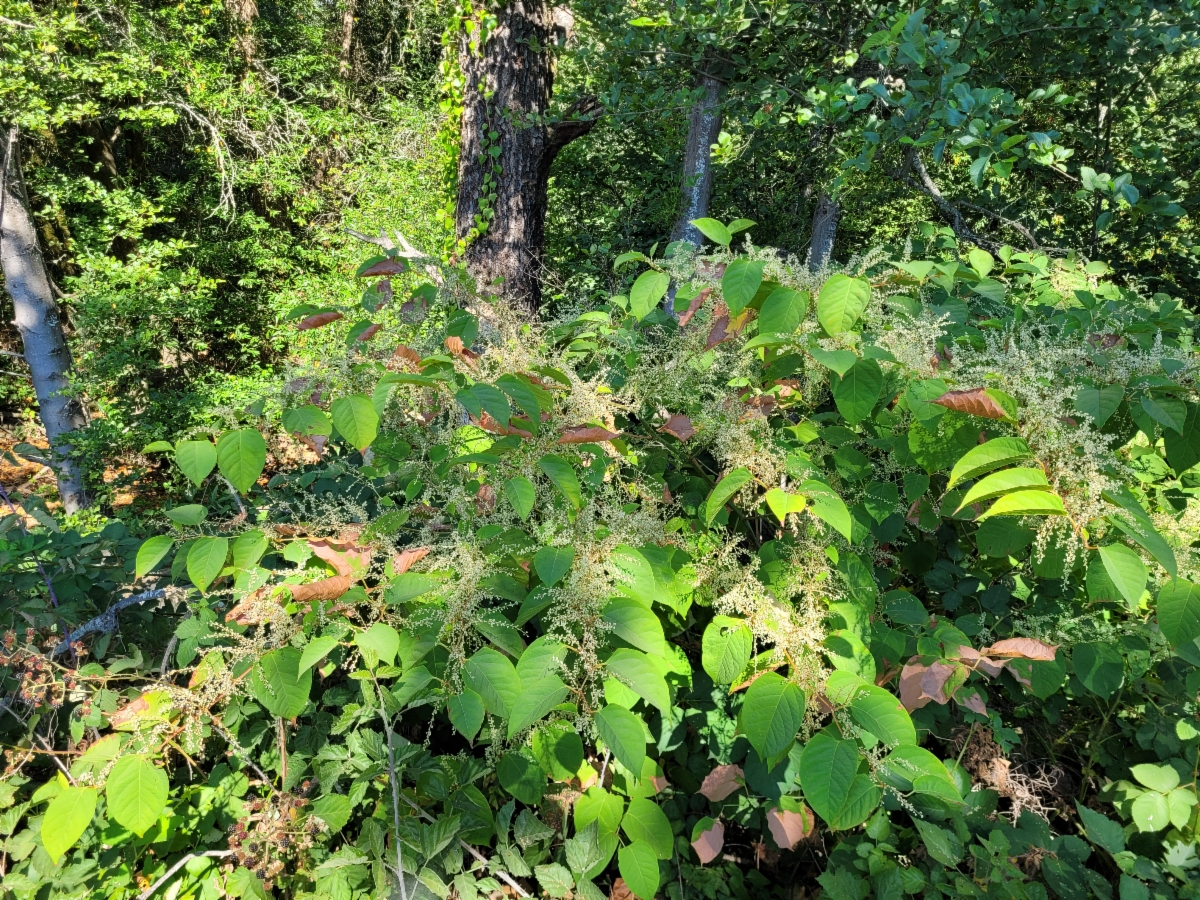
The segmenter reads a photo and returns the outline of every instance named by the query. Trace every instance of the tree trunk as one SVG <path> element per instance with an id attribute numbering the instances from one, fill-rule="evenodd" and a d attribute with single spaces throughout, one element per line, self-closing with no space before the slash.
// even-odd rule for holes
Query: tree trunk
<path id="1" fill-rule="evenodd" d="M 344 81 L 352 74 L 352 56 L 355 16 L 357 4 L 357 0 L 347 0 L 343 11 L 342 24 L 342 37 L 339 61 L 339 75 Z"/>
<path id="2" fill-rule="evenodd" d="M 697 77 L 697 86 L 703 89 L 703 93 L 693 106 L 690 115 L 682 178 L 682 196 L 678 218 L 671 234 L 671 241 L 687 240 L 697 247 L 702 246 L 703 236 L 690 221 L 708 216 L 713 182 L 713 172 L 711 160 L 711 147 L 719 138 L 722 122 L 721 101 L 726 85 L 720 80 L 705 72 Z"/>
<path id="3" fill-rule="evenodd" d="M 497 24 L 482 48 L 474 51 L 464 35 L 460 59 L 466 82 L 461 126 L 455 235 L 466 246 L 463 255 L 468 269 L 481 288 L 500 296 L 526 318 L 535 318 L 541 301 L 541 273 L 549 174 L 552 161 L 563 146 L 590 130 L 595 118 L 570 119 L 548 125 L 543 121 L 552 97 L 554 62 L 550 49 L 555 42 L 555 22 L 551 7 L 543 0 L 508 0 L 497 14 Z M 577 102 L 570 112 L 582 116 L 598 109 L 593 98 Z"/>
<path id="4" fill-rule="evenodd" d="M 252 29 L 258 13 L 256 0 L 230 0 L 227 7 L 234 17 L 235 41 L 247 69 L 254 66 L 257 49 L 257 42 Z"/>
<path id="5" fill-rule="evenodd" d="M 81 468 L 68 455 L 71 449 L 65 435 L 86 425 L 86 416 L 80 403 L 68 393 L 70 386 L 71 357 L 30 212 L 20 164 L 19 130 L 14 125 L 7 132 L 0 176 L 0 257 L 6 288 L 15 308 L 14 323 L 21 334 L 25 359 L 30 370 L 42 421 L 51 447 L 52 465 L 56 473 L 59 493 L 66 512 L 74 513 L 88 504 Z"/>
<path id="6" fill-rule="evenodd" d="M 810 257 L 809 262 L 810 270 L 814 272 L 820 271 L 829 263 L 836 239 L 837 227 L 841 212 L 836 201 L 824 192 L 820 192 L 814 214 L 810 244 Z"/>

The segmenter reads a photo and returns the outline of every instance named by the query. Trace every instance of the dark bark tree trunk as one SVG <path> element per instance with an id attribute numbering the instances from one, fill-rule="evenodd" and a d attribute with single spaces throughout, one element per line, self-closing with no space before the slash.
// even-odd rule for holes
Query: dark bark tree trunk
<path id="1" fill-rule="evenodd" d="M 701 246 L 703 237 L 699 230 L 690 224 L 692 220 L 708 217 L 713 183 L 711 147 L 719 138 L 723 117 L 721 103 L 725 88 L 724 82 L 703 71 L 697 78 L 697 86 L 704 91 L 691 109 L 681 184 L 682 192 L 679 214 L 671 235 L 671 241 L 687 240 L 697 247 Z"/>
<path id="2" fill-rule="evenodd" d="M 342 36 L 339 60 L 339 75 L 344 80 L 350 77 L 353 69 L 352 62 L 352 57 L 355 17 L 357 4 L 357 0 L 346 0 L 342 20 Z"/>
<path id="3" fill-rule="evenodd" d="M 234 17 L 235 38 L 237 46 L 247 69 L 254 67 L 257 50 L 257 41 L 252 29 L 258 13 L 256 0 L 231 0 L 227 7 Z"/>
<path id="4" fill-rule="evenodd" d="M 31 373 L 41 419 L 47 435 L 61 499 L 67 512 L 72 514 L 88 505 L 81 468 L 68 454 L 72 449 L 65 435 L 86 425 L 86 416 L 79 401 L 69 394 L 71 362 L 58 306 L 55 300 L 31 215 L 20 164 L 19 130 L 14 126 L 6 132 L 3 150 L 3 167 L 0 171 L 0 260 L 6 289 L 14 305 L 16 325 L 22 337 L 24 356 Z"/>
<path id="5" fill-rule="evenodd" d="M 463 254 L 468 270 L 482 289 L 498 295 L 528 319 L 536 316 L 541 300 L 542 257 L 550 165 L 563 146 L 590 130 L 595 118 L 568 118 L 548 126 L 544 120 L 553 92 L 554 62 L 550 49 L 555 42 L 555 16 L 546 0 L 508 0 L 497 14 L 497 24 L 482 48 L 474 52 L 464 36 L 460 59 L 466 82 L 460 137 L 455 235 L 467 245 Z M 586 117 L 598 110 L 594 99 L 577 102 L 569 113 Z"/>
<path id="6" fill-rule="evenodd" d="M 814 213 L 810 246 L 810 270 L 814 272 L 819 271 L 829 263 L 836 240 L 837 228 L 841 213 L 839 206 L 827 193 L 820 192 Z"/>

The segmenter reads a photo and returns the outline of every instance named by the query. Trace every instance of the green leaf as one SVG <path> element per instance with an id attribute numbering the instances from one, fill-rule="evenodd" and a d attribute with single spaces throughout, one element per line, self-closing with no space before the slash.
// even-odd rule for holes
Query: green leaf
<path id="1" fill-rule="evenodd" d="M 497 388 L 489 384 L 477 383 L 469 389 L 478 402 L 481 409 L 486 412 L 499 423 L 504 426 L 508 426 L 512 414 L 510 405 L 506 396 Z"/>
<path id="2" fill-rule="evenodd" d="M 646 745 L 644 727 L 640 719 L 624 707 L 610 703 L 595 713 L 594 722 L 604 743 L 622 765 L 631 772 L 640 773 L 644 762 Z"/>
<path id="3" fill-rule="evenodd" d="M 216 446 L 217 465 L 222 475 L 241 493 L 247 493 L 262 473 L 266 459 L 266 444 L 261 434 L 254 428 L 245 428 L 223 434 Z"/>
<path id="4" fill-rule="evenodd" d="M 467 660 L 464 670 L 464 685 L 480 695 L 488 712 L 501 718 L 508 718 L 512 706 L 522 693 L 522 683 L 512 663 L 501 652 L 485 646 Z"/>
<path id="5" fill-rule="evenodd" d="M 722 295 L 732 317 L 738 315 L 750 304 L 762 283 L 764 263 L 740 257 L 728 264 L 721 280 Z"/>
<path id="6" fill-rule="evenodd" d="M 947 866 L 953 867 L 963 860 L 964 853 L 964 845 L 957 835 L 930 822 L 925 821 L 919 818 L 914 818 L 914 822 L 930 857 Z"/>
<path id="7" fill-rule="evenodd" d="M 994 266 L 995 260 L 989 252 L 980 248 L 972 248 L 969 252 L 967 257 L 972 269 L 982 278 L 986 277 Z"/>
<path id="8" fill-rule="evenodd" d="M 268 548 L 269 544 L 265 534 L 259 528 L 242 533 L 234 541 L 232 547 L 232 563 L 234 568 L 245 572 L 256 566 Z"/>
<path id="9" fill-rule="evenodd" d="M 656 308 L 666 293 L 670 283 L 670 277 L 665 273 L 651 269 L 644 272 L 636 279 L 630 290 L 630 311 L 634 317 L 640 321 Z"/>
<path id="10" fill-rule="evenodd" d="M 541 421 L 542 406 L 537 394 L 532 386 L 512 375 L 505 375 L 497 380 L 496 385 L 515 401 L 529 419 L 532 432 L 537 433 L 540 427 Z"/>
<path id="11" fill-rule="evenodd" d="M 536 489 L 533 483 L 527 478 L 517 474 L 505 482 L 505 497 L 520 519 L 527 520 L 536 502 Z"/>
<path id="12" fill-rule="evenodd" d="M 139 838 L 157 822 L 166 805 L 169 787 L 169 780 L 165 772 L 156 766 L 144 755 L 129 755 L 118 760 L 109 774 L 105 788 L 108 812 L 118 823 L 136 834 Z"/>
<path id="13" fill-rule="evenodd" d="M 137 553 L 135 563 L 135 577 L 140 579 L 157 567 L 174 546 L 174 538 L 168 535 L 161 535 L 146 540 L 140 547 Z"/>
<path id="14" fill-rule="evenodd" d="M 1118 648 L 1111 643 L 1101 642 L 1078 643 L 1072 648 L 1071 655 L 1072 663 L 1076 674 L 1087 689 L 1102 698 L 1107 699 L 1120 687 L 1124 679 L 1124 660 Z"/>
<path id="15" fill-rule="evenodd" d="M 805 798 L 814 811 L 826 822 L 832 824 L 840 811 L 850 798 L 859 763 L 859 753 L 856 741 L 836 738 L 827 731 L 822 731 L 812 737 L 805 746 L 800 763 L 800 778 Z"/>
<path id="16" fill-rule="evenodd" d="M 1181 431 L 1168 430 L 1164 432 L 1164 442 L 1167 461 L 1178 475 L 1200 463 L 1200 405 L 1188 401 Z"/>
<path id="17" fill-rule="evenodd" d="M 705 629 L 702 640 L 702 666 L 716 684 L 730 685 L 746 667 L 752 652 L 753 634 L 743 621 L 723 616 L 716 616 Z"/>
<path id="18" fill-rule="evenodd" d="M 178 441 L 175 450 L 175 457 L 176 463 L 190 481 L 198 487 L 212 471 L 217 463 L 217 456 L 216 449 L 210 440 L 199 440 L 195 441 Z"/>
<path id="19" fill-rule="evenodd" d="M 915 727 L 908 713 L 895 695 L 880 687 L 869 685 L 858 691 L 850 704 L 850 713 L 855 722 L 886 745 L 916 745 Z"/>
<path id="20" fill-rule="evenodd" d="M 1124 484 L 1116 488 L 1103 491 L 1102 496 L 1107 500 L 1116 504 L 1129 514 L 1132 522 L 1127 521 L 1118 516 L 1110 516 L 1110 520 L 1124 533 L 1149 552 L 1171 577 L 1177 577 L 1178 573 L 1177 562 L 1173 550 L 1157 530 L 1152 521 L 1132 492 Z"/>
<path id="21" fill-rule="evenodd" d="M 1025 442 L 1021 438 L 1004 437 L 995 439 L 974 447 L 961 457 L 952 469 L 947 489 L 953 488 L 958 483 L 978 477 L 994 470 L 1018 461 L 1033 459 L 1033 456 Z"/>
<path id="22" fill-rule="evenodd" d="M 576 777 L 584 761 L 584 751 L 581 737 L 569 723 L 556 722 L 533 732 L 532 749 L 535 758 L 547 776 L 558 782 L 566 782 Z M 578 828 L 587 823 L 580 823 L 577 807 L 576 812 L 576 824 Z"/>
<path id="23" fill-rule="evenodd" d="M 638 601 L 625 597 L 618 597 L 610 601 L 603 611 L 602 616 L 605 622 L 612 626 L 614 633 L 620 638 L 635 647 L 648 653 L 665 655 L 666 650 L 663 626 L 658 616 Z"/>
<path id="24" fill-rule="evenodd" d="M 809 352 L 817 362 L 841 376 L 843 376 L 858 362 L 859 358 L 856 354 L 848 350 L 826 350 L 814 346 L 809 348 Z"/>
<path id="25" fill-rule="evenodd" d="M 485 715 L 485 708 L 481 695 L 466 687 L 460 694 L 452 695 L 447 698 L 447 713 L 454 728 L 469 741 L 473 741 L 480 729 Z"/>
<path id="26" fill-rule="evenodd" d="M 632 842 L 643 842 L 651 847 L 659 859 L 668 860 L 673 856 L 673 835 L 670 822 L 661 808 L 652 800 L 642 797 L 632 798 L 621 822 L 621 828 Z"/>
<path id="27" fill-rule="evenodd" d="M 831 379 L 831 389 L 837 409 L 851 426 L 856 425 L 868 416 L 878 400 L 882 389 L 883 381 L 883 373 L 878 363 L 874 359 L 860 358 L 844 375 L 837 379 Z"/>
<path id="28" fill-rule="evenodd" d="M 207 519 L 208 512 L 207 508 L 199 504 L 189 504 L 175 508 L 164 510 L 164 514 L 175 523 L 186 526 L 194 526 Z"/>
<path id="29" fill-rule="evenodd" d="M 496 769 L 497 778 L 504 790 L 523 803 L 532 806 L 541 802 L 546 786 L 546 775 L 531 757 L 521 751 L 507 753 L 500 759 Z"/>
<path id="30" fill-rule="evenodd" d="M 399 650 L 400 642 L 400 636 L 394 627 L 382 622 L 376 622 L 367 630 L 358 632 L 355 636 L 355 642 L 363 652 L 364 658 L 370 668 L 374 668 L 374 662 L 373 657 L 387 665 L 394 665 L 396 655 Z"/>
<path id="31" fill-rule="evenodd" d="M 575 827 L 577 832 L 593 822 L 597 822 L 599 833 L 604 834 L 615 834 L 619 828 L 624 812 L 624 801 L 622 797 L 611 793 L 596 784 L 575 801 L 574 816 Z"/>
<path id="32" fill-rule="evenodd" d="M 1116 411 L 1124 398 L 1124 388 L 1119 385 L 1111 385 L 1099 388 L 1091 387 L 1082 387 L 1078 389 L 1075 396 L 1074 405 L 1078 410 L 1091 418 L 1095 428 L 1102 428 Z"/>
<path id="33" fill-rule="evenodd" d="M 658 855 L 649 843 L 636 841 L 618 849 L 618 870 L 627 887 L 640 900 L 653 900 L 661 884 Z"/>
<path id="34" fill-rule="evenodd" d="M 870 287 L 865 279 L 850 277 L 844 274 L 835 274 L 826 281 L 819 292 L 817 302 L 817 319 L 828 334 L 837 335 L 845 332 L 852 328 L 866 308 L 870 298 Z"/>
<path id="35" fill-rule="evenodd" d="M 1160 588 L 1157 600 L 1157 618 L 1163 635 L 1173 647 L 1181 647 L 1190 645 L 1200 638 L 1200 587 L 1180 578 L 1173 578 Z"/>
<path id="36" fill-rule="evenodd" d="M 827 485 L 820 481 L 810 480 L 801 484 L 799 490 L 807 499 L 811 513 L 843 535 L 848 541 L 852 540 L 852 517 L 844 501 Z"/>
<path id="37" fill-rule="evenodd" d="M 656 707 L 665 714 L 669 715 L 671 708 L 670 693 L 664 677 L 657 666 L 642 652 L 629 649 L 618 649 L 606 661 L 607 669 L 649 704 Z"/>
<path id="38" fill-rule="evenodd" d="M 312 639 L 303 649 L 298 666 L 298 674 L 303 674 L 327 656 L 339 643 L 338 638 L 333 636 L 320 636 Z"/>
<path id="39" fill-rule="evenodd" d="M 1178 772 L 1170 765 L 1166 764 L 1160 765 L 1145 763 L 1131 766 L 1130 770 L 1136 780 L 1144 786 L 1158 792 L 1165 794 L 1171 791 L 1179 785 L 1180 779 Z"/>
<path id="40" fill-rule="evenodd" d="M 186 564 L 189 578 L 202 593 L 223 570 L 228 553 L 229 543 L 228 539 L 221 537 L 202 537 L 193 542 L 188 552 Z"/>
<path id="41" fill-rule="evenodd" d="M 1149 573 L 1145 564 L 1136 552 L 1123 545 L 1113 544 L 1099 547 L 1098 557 L 1110 579 L 1127 602 L 1131 610 L 1136 610 L 1140 599 L 1145 589 Z"/>
<path id="42" fill-rule="evenodd" d="M 538 467 L 551 481 L 559 491 L 576 510 L 582 509 L 583 503 L 581 486 L 573 467 L 566 459 L 554 454 L 548 454 L 541 457 L 538 461 Z"/>
<path id="43" fill-rule="evenodd" d="M 311 808 L 313 813 L 319 818 L 335 833 L 341 830 L 349 821 L 352 812 L 350 800 L 347 796 L 340 794 L 327 794 L 314 802 Z"/>
<path id="44" fill-rule="evenodd" d="M 1124 830 L 1120 825 L 1100 813 L 1090 809 L 1076 801 L 1076 808 L 1084 825 L 1087 836 L 1090 841 L 1114 855 L 1121 852 L 1125 849 Z"/>
<path id="45" fill-rule="evenodd" d="M 98 793 L 96 789 L 71 786 L 63 789 L 51 802 L 42 820 L 41 827 L 41 840 L 46 852 L 55 863 L 77 842 L 92 820 L 97 803 Z"/>
<path id="46" fill-rule="evenodd" d="M 1007 469 L 988 475 L 972 486 L 963 497 L 958 506 L 956 512 L 974 503 L 981 502 L 1021 490 L 1052 490 L 1042 470 L 1036 467 Z"/>
<path id="47" fill-rule="evenodd" d="M 332 426 L 329 416 L 317 406 L 309 404 L 304 406 L 286 410 L 283 414 L 283 426 L 288 432 L 304 436 L 310 436 L 319 435 L 329 437 L 332 433 Z"/>
<path id="48" fill-rule="evenodd" d="M 545 585 L 551 586 L 559 582 L 571 568 L 574 560 L 574 551 L 569 545 L 559 547 L 541 547 L 534 556 L 534 567 L 539 577 Z"/>
<path id="49" fill-rule="evenodd" d="M 159 440 L 151 443 L 142 448 L 141 453 L 146 454 L 158 452 L 172 452 L 176 448 L 168 441 Z"/>
<path id="50" fill-rule="evenodd" d="M 1143 410 L 1153 419 L 1165 428 L 1182 436 L 1184 431 L 1188 412 L 1184 401 L 1167 397 L 1153 397 L 1147 396 L 1142 399 L 1141 404 Z"/>
<path id="51" fill-rule="evenodd" d="M 719 245 L 728 246 L 732 239 L 732 235 L 728 228 L 718 220 L 711 218 L 700 218 L 690 221 L 705 237 Z"/>
<path id="52" fill-rule="evenodd" d="M 755 221 L 745 218 L 739 218 L 732 221 L 728 225 L 728 230 L 731 234 L 735 234 L 741 231 L 752 227 L 757 224 Z"/>
<path id="53" fill-rule="evenodd" d="M 1015 491 L 1001 497 L 974 521 L 980 522 L 997 515 L 1017 516 L 1036 515 L 1066 515 L 1061 498 L 1055 493 L 1039 489 Z"/>
<path id="54" fill-rule="evenodd" d="M 774 672 L 768 672 L 756 679 L 747 691 L 740 715 L 740 728 L 762 760 L 768 760 L 779 755 L 792 744 L 803 720 L 805 701 L 803 690 Z"/>
<path id="55" fill-rule="evenodd" d="M 569 869 L 557 863 L 535 866 L 534 871 L 540 885 L 551 898 L 565 898 L 571 891 L 574 885 L 574 879 Z"/>
<path id="56" fill-rule="evenodd" d="M 1170 812 L 1166 796 L 1153 792 L 1147 792 L 1134 799 L 1130 807 L 1130 813 L 1138 832 L 1156 832 L 1170 825 Z"/>
<path id="57" fill-rule="evenodd" d="M 765 500 L 771 511 L 782 524 L 786 522 L 788 514 L 798 514 L 804 511 L 807 505 L 806 499 L 801 495 L 791 493 L 779 488 L 773 488 L 765 494 Z"/>
<path id="58" fill-rule="evenodd" d="M 253 696 L 271 714 L 288 720 L 297 718 L 303 711 L 308 701 L 312 683 L 312 669 L 300 671 L 301 651 L 291 647 L 285 647 L 267 652 L 251 671 L 250 684 Z"/>
<path id="59" fill-rule="evenodd" d="M 517 734 L 539 721 L 564 699 L 569 692 L 567 687 L 557 675 L 550 674 L 524 685 L 520 694 L 512 704 L 509 717 L 508 736 L 510 740 Z"/>
<path id="60" fill-rule="evenodd" d="M 704 510 L 705 525 L 710 525 L 729 500 L 740 491 L 742 487 L 753 479 L 751 472 L 745 468 L 738 468 L 726 475 L 714 488 L 707 499 Z"/>
<path id="61" fill-rule="evenodd" d="M 758 318 L 760 334 L 774 334 L 789 335 L 795 332 L 807 311 L 809 297 L 808 293 L 781 286 L 774 289 L 763 302 Z"/>
<path id="62" fill-rule="evenodd" d="M 376 439 L 379 422 L 379 417 L 370 398 L 363 394 L 357 394 L 337 398 L 331 405 L 332 423 L 350 445 L 361 452 L 369 446 Z"/>

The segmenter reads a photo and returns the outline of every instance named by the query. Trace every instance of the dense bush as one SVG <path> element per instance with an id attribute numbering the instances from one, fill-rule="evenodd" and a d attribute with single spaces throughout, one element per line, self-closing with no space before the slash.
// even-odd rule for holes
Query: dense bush
<path id="1" fill-rule="evenodd" d="M 290 319 L 314 339 L 305 364 L 218 434 L 165 435 L 145 452 L 164 455 L 190 495 L 162 510 L 161 533 L 139 543 L 119 524 L 87 537 L 3 520 L 7 688 L 3 890 L 16 897 L 435 896 L 792 897 L 817 888 L 833 900 L 904 897 L 1195 897 L 1200 666 L 1200 562 L 1194 544 L 1200 435 L 1192 315 L 1167 295 L 1145 298 L 1105 282 L 1105 264 L 1029 253 L 967 253 L 932 228 L 898 255 L 876 252 L 815 276 L 793 257 L 730 243 L 753 223 L 702 221 L 712 252 L 617 259 L 628 290 L 542 327 L 515 322 L 415 251 L 390 249 L 359 268 L 368 285 L 359 304 L 296 307 Z M 118 583 L 145 593 L 106 620 L 83 625 Z"/>

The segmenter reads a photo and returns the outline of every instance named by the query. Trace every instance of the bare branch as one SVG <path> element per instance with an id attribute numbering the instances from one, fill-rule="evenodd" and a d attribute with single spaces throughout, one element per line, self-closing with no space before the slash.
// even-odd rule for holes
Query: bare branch
<path id="1" fill-rule="evenodd" d="M 138 896 L 137 900 L 147 900 L 169 879 L 188 862 L 196 858 L 211 857 L 223 858 L 233 855 L 233 850 L 212 850 L 203 852 L 187 854 L 170 867 L 160 878 Z"/>
<path id="2" fill-rule="evenodd" d="M 163 599 L 166 595 L 165 589 L 156 589 L 124 598 L 100 614 L 68 634 L 55 648 L 50 655 L 53 658 L 66 651 L 72 643 L 88 635 L 95 633 L 111 633 L 118 627 L 117 614 L 125 609 L 152 599 Z"/>

